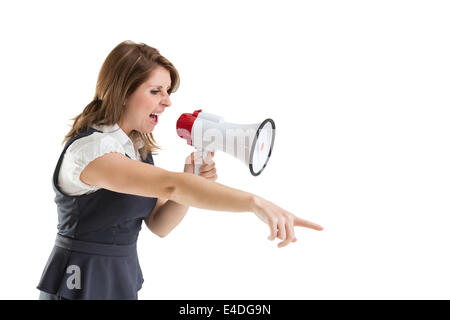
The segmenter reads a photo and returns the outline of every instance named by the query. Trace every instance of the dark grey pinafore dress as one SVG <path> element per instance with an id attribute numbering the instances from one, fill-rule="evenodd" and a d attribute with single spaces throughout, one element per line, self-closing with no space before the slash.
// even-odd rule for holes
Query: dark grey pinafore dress
<path id="1" fill-rule="evenodd" d="M 138 259 L 136 244 L 143 219 L 147 217 L 153 209 L 156 203 L 157 198 L 145 197 L 115 192 L 105 189 L 100 189 L 92 193 L 78 196 L 70 196 L 65 194 L 59 189 L 57 180 L 61 164 L 66 150 L 75 140 L 100 131 L 93 128 L 89 129 L 68 141 L 65 145 L 56 166 L 53 176 L 53 188 L 56 194 L 55 201 L 57 205 L 58 219 L 58 231 L 54 247 L 43 272 L 37 288 L 42 291 L 68 299 L 137 299 L 137 293 L 144 281 Z M 144 162 L 153 165 L 153 156 L 149 153 Z"/>

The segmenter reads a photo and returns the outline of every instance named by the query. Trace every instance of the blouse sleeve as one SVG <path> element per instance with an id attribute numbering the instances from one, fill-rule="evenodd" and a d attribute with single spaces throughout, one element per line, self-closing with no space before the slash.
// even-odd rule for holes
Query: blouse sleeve
<path id="1" fill-rule="evenodd" d="M 117 140 L 110 136 L 99 133 L 94 133 L 86 137 L 81 138 L 73 142 L 66 151 L 61 166 L 58 180 L 58 184 L 62 191 L 70 195 L 79 195 L 98 190 L 100 187 L 88 185 L 84 183 L 80 180 L 80 174 L 89 163 L 99 157 L 107 153 L 114 152 L 118 152 L 125 155 L 124 147 Z"/>

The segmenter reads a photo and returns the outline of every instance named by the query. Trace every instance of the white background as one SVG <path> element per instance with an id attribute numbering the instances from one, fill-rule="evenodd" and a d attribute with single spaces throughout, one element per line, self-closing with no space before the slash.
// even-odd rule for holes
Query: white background
<path id="1" fill-rule="evenodd" d="M 175 124 L 179 114 L 201 108 L 236 123 L 257 123 L 270 116 L 276 122 L 277 130 L 273 154 L 264 173 L 254 178 L 243 164 L 224 153 L 215 156 L 220 183 L 260 195 L 299 216 L 325 226 L 322 232 L 296 228 L 297 242 L 279 250 L 267 237 L 270 230 L 254 214 L 209 211 L 191 208 L 182 223 L 167 237 L 161 239 L 143 227 L 137 246 L 145 280 L 139 299 L 450 299 L 449 289 L 450 137 L 450 8 L 446 1 L 129 1 L 4 1 L 0 3 L 1 57 L 0 61 L 2 177 L 0 239 L 1 248 L 0 299 L 38 299 L 36 287 L 56 236 L 57 212 L 50 180 L 62 147 L 61 142 L 72 121 L 93 98 L 98 72 L 108 53 L 123 40 L 142 42 L 159 49 L 178 69 L 182 78 L 179 91 L 172 95 L 173 106 L 162 116 L 153 134 L 164 149 L 155 159 L 156 166 L 179 172 L 192 148 L 176 135 Z"/>

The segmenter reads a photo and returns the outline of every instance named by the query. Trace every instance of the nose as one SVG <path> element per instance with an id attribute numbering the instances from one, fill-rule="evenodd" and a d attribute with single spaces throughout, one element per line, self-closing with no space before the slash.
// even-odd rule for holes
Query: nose
<path id="1" fill-rule="evenodd" d="M 164 97 L 161 102 L 164 107 L 169 107 L 171 106 L 171 102 L 169 94 L 165 94 L 167 95 L 164 95 Z"/>

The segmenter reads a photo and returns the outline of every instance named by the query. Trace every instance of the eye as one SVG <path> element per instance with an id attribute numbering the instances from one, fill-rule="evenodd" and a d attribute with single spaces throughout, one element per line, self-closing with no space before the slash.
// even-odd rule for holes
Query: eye
<path id="1" fill-rule="evenodd" d="M 161 91 L 159 90 L 151 90 L 151 92 L 150 90 L 151 94 L 155 95 Z M 169 92 L 168 90 L 167 93 L 170 97 L 171 93 L 170 90 Z"/>

